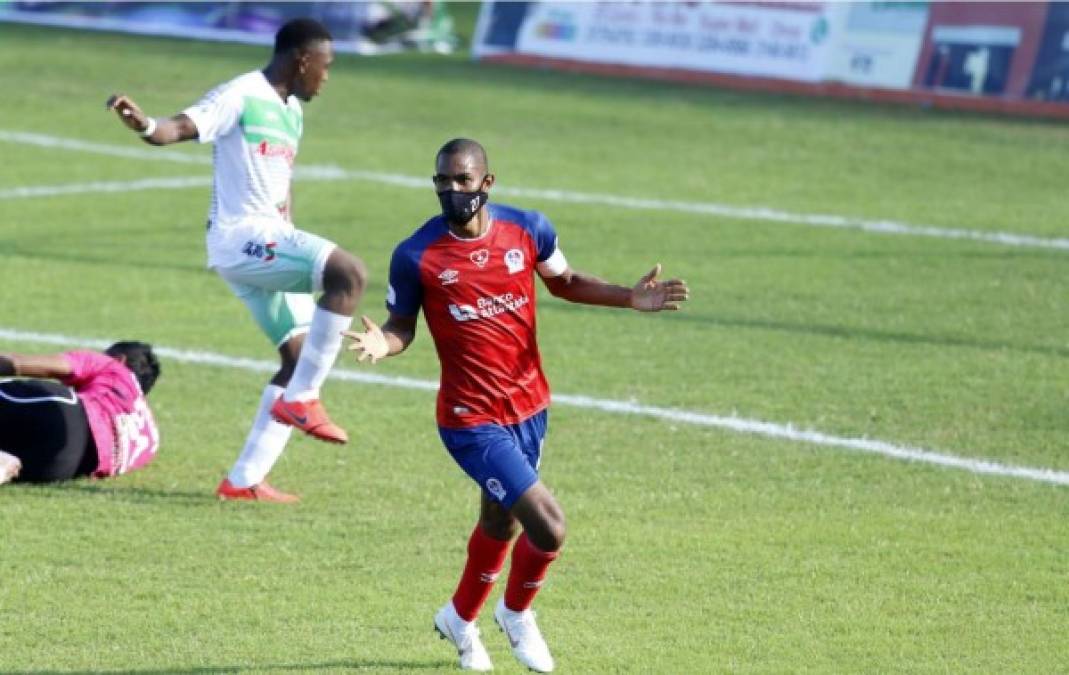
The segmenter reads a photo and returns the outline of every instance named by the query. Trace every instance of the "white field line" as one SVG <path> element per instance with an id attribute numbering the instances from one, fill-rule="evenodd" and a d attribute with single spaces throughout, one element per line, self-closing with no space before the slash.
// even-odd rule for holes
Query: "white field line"
<path id="1" fill-rule="evenodd" d="M 205 176 L 192 176 L 188 177 L 153 178 L 128 181 L 111 181 L 63 184 L 59 185 L 29 186 L 4 189 L 0 189 L 0 199 L 11 199 L 45 197 L 64 195 L 90 193 L 123 193 L 142 190 L 175 189 L 210 186 L 212 178 Z"/>
<path id="2" fill-rule="evenodd" d="M 593 204 L 633 210 L 668 211 L 816 227 L 858 230 L 873 233 L 969 240 L 1006 246 L 1069 250 L 1069 238 L 1051 238 L 1025 234 L 938 227 L 888 220 L 877 220 L 830 214 L 810 214 L 789 212 L 767 207 L 745 207 L 709 202 L 686 202 L 559 190 L 501 186 L 494 188 L 497 195 L 532 198 L 559 202 Z M 208 156 L 187 154 L 169 149 L 119 146 L 9 130 L 0 130 L 0 141 L 137 159 L 192 164 L 211 164 Z M 357 180 L 410 188 L 429 189 L 430 179 L 403 175 L 369 171 L 347 170 L 331 166 L 298 166 L 296 178 L 304 180 Z"/>
<path id="3" fill-rule="evenodd" d="M 211 157 L 204 155 L 193 155 L 176 152 L 169 148 L 165 149 L 149 147 L 138 141 L 122 146 L 98 143 L 34 133 L 5 130 L 0 130 L 0 141 L 57 149 L 86 152 L 95 154 L 153 161 L 164 161 L 188 164 L 211 165 Z"/>
<path id="4" fill-rule="evenodd" d="M 793 426 L 731 416 L 724 416 L 579 395 L 556 394 L 553 398 L 554 404 L 601 411 L 612 414 L 647 417 L 675 423 L 729 430 L 741 433 L 878 455 L 894 459 L 924 463 L 976 473 L 1016 478 L 1069 486 L 1069 472 L 1004 464 L 997 462 L 953 455 L 871 439 L 839 437 L 812 430 L 797 429 Z M 277 362 L 232 357 L 216 353 L 155 346 L 158 355 L 181 362 L 268 373 L 276 372 Z M 75 347 L 105 349 L 111 341 L 0 328 L 0 340 L 52 345 L 69 348 Z M 344 381 L 436 392 L 438 386 L 436 382 L 405 377 L 376 375 L 371 373 L 335 368 L 329 377 Z"/>

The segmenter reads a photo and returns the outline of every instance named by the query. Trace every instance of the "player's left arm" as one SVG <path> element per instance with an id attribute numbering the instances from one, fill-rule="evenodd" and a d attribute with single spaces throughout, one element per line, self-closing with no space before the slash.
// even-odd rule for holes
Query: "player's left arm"
<path id="1" fill-rule="evenodd" d="M 594 276 L 566 267 L 563 272 L 555 276 L 548 276 L 542 271 L 542 279 L 548 290 L 555 296 L 575 303 L 632 309 L 649 312 L 679 310 L 679 304 L 689 298 L 689 289 L 682 279 L 659 280 L 662 266 L 658 263 L 631 288 L 613 284 Z"/>
<path id="2" fill-rule="evenodd" d="M 659 263 L 631 288 L 611 283 L 595 276 L 572 269 L 559 245 L 555 229 L 547 217 L 539 212 L 530 212 L 528 222 L 537 258 L 537 270 L 547 288 L 554 296 L 576 303 L 601 306 L 627 308 L 650 312 L 679 309 L 679 303 L 688 299 L 689 289 L 682 279 L 659 280 L 661 267 Z"/>
<path id="3" fill-rule="evenodd" d="M 15 353 L 2 353 L 0 357 L 0 376 L 17 376 L 56 379 L 61 379 L 71 376 L 73 372 L 70 363 L 62 354 L 34 355 Z"/>

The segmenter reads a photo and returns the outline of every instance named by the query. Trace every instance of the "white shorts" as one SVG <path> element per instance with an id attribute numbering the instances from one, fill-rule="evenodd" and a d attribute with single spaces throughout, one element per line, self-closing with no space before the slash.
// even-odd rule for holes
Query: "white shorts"
<path id="1" fill-rule="evenodd" d="M 324 269 L 329 255 L 337 247 L 334 243 L 319 236 L 296 229 L 286 221 L 266 219 L 221 227 L 213 224 L 208 233 L 209 266 L 217 272 L 249 309 L 260 328 L 277 348 L 295 335 L 307 331 L 315 306 L 312 293 L 321 292 Z"/>

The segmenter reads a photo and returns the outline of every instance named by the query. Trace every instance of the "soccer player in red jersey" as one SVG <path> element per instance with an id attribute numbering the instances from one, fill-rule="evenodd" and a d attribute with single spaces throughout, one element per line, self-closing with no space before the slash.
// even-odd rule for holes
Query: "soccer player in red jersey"
<path id="1" fill-rule="evenodd" d="M 535 271 L 553 295 L 573 302 L 648 311 L 676 310 L 689 293 L 683 280 L 660 281 L 658 264 L 632 288 L 615 285 L 571 269 L 557 244 L 555 229 L 545 215 L 486 201 L 494 182 L 483 147 L 471 139 L 453 139 L 438 151 L 433 182 L 443 211 L 396 247 L 391 262 L 387 303 L 389 318 L 381 328 L 363 316 L 364 332 L 346 332 L 359 361 L 374 361 L 403 352 L 414 339 L 418 312 L 422 308 L 441 363 L 441 381 L 437 404 L 437 420 L 442 441 L 460 467 L 482 487 L 480 518 L 469 538 L 467 561 L 454 597 L 434 616 L 435 629 L 458 648 L 462 669 L 487 670 L 493 668 L 474 623 L 502 568 L 519 525 L 523 530 L 513 547 L 505 594 L 493 612 L 495 620 L 507 635 L 515 658 L 534 671 L 549 672 L 555 665 L 530 608 L 549 567 L 564 543 L 565 523 L 562 509 L 538 476 L 550 397 L 536 342 Z"/>

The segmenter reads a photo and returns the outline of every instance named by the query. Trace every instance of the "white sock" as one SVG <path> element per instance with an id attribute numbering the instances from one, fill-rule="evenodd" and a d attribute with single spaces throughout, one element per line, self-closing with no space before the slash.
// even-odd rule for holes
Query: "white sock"
<path id="1" fill-rule="evenodd" d="M 256 416 L 241 453 L 227 477 L 234 487 L 247 487 L 258 484 L 264 480 L 283 451 L 293 430 L 292 426 L 282 424 L 274 421 L 269 412 L 273 402 L 283 393 L 283 388 L 269 383 L 264 389 Z"/>
<path id="2" fill-rule="evenodd" d="M 306 336 L 292 377 L 283 395 L 286 401 L 305 401 L 319 398 L 320 389 L 336 359 L 342 345 L 342 331 L 346 330 L 352 325 L 352 317 L 336 314 L 317 306 L 314 312 L 309 332 Z"/>

